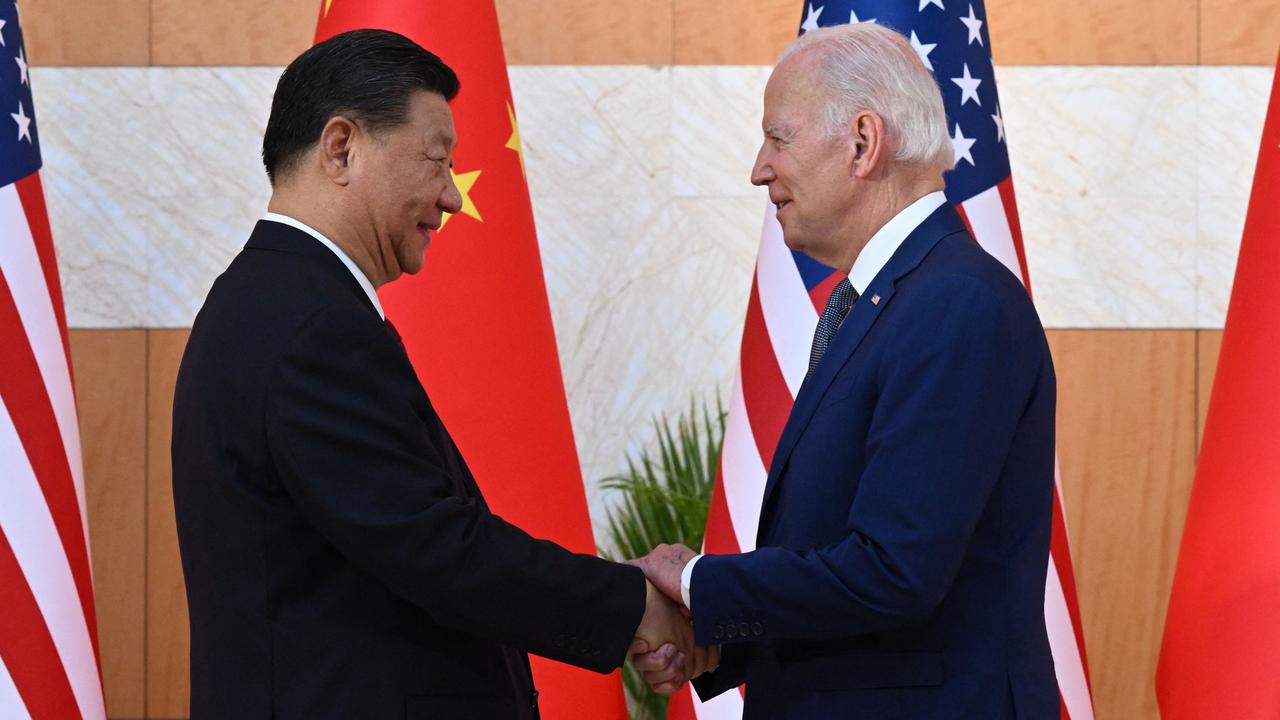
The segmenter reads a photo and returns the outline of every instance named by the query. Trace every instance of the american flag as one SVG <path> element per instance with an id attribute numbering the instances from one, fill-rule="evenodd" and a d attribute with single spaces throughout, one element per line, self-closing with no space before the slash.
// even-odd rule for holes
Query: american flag
<path id="1" fill-rule="evenodd" d="M 16 1 L 0 0 L 0 718 L 105 718 L 88 547 L 83 471 L 63 306 L 55 256 L 38 172 L 41 162 L 29 74 Z"/>
<path id="2" fill-rule="evenodd" d="M 721 464 L 708 522 L 704 552 L 733 553 L 754 549 L 762 495 L 774 450 L 807 370 L 809 351 L 819 315 L 840 276 L 831 269 L 785 247 L 771 204 L 766 212 L 754 281 L 748 303 L 738 374 L 730 398 Z M 982 246 L 1020 278 L 1031 291 L 1017 213 L 1003 123 L 995 82 L 986 15 L 982 0 L 834 0 L 804 3 L 800 33 L 823 26 L 875 21 L 903 33 L 935 76 L 943 96 L 957 166 L 947 175 L 946 193 Z M 1093 710 L 1060 489 L 1055 495 L 1052 540 L 1047 579 L 1045 617 L 1061 695 L 1063 719 L 1092 720 Z M 742 710 L 742 695 L 728 692 L 702 704 L 685 689 L 671 703 L 670 718 L 739 718 Z"/>

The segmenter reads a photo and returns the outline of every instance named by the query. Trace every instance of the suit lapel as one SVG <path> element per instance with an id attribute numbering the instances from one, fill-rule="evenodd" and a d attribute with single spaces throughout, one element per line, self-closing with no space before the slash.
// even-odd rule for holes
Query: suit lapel
<path id="1" fill-rule="evenodd" d="M 943 204 L 909 235 L 853 306 L 812 375 L 802 384 L 778 443 L 763 494 L 757 540 L 764 539 L 770 517 L 770 502 L 791 454 L 836 375 L 861 344 L 871 328 L 895 295 L 897 281 L 915 269 L 942 238 L 954 233 L 965 231 L 965 226 L 950 204 Z"/>
<path id="2" fill-rule="evenodd" d="M 288 225 L 260 219 L 246 244 L 246 249 L 263 250 L 301 255 L 332 275 L 368 309 L 377 323 L 383 323 L 368 296 L 347 267 L 333 252 L 307 233 Z M 466 468 L 465 461 L 428 397 L 426 401 L 432 422 L 431 432 L 444 462 L 456 495 L 463 498 L 475 498 L 481 505 L 485 505 L 482 494 L 472 475 Z M 402 350 L 409 373 L 417 379 L 402 340 L 394 337 Z"/>

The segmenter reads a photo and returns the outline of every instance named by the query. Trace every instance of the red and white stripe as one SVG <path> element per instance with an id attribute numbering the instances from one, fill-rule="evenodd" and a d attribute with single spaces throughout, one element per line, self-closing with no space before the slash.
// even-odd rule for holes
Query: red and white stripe
<path id="1" fill-rule="evenodd" d="M 60 286 L 39 177 L 35 174 L 0 189 L 0 609 L 0 718 L 105 718 L 105 712 L 97 644 L 80 444 Z"/>
<path id="2" fill-rule="evenodd" d="M 834 284 L 835 276 L 807 292 L 770 205 L 764 223 L 754 283 L 749 298 L 738 374 L 730 397 L 719 475 L 709 515 L 704 553 L 733 553 L 753 550 L 768 466 L 807 368 L 809 350 L 820 312 Z M 1062 717 L 1074 720 L 1094 719 L 1084 648 L 1059 483 L 1055 496 L 1052 543 L 1046 587 L 1045 617 L 1062 700 Z M 1030 287 L 1011 178 L 957 207 L 979 243 Z M 742 692 L 723 694 L 704 704 L 687 688 L 672 699 L 669 716 L 673 720 L 696 717 L 700 720 L 737 720 L 742 716 Z"/>

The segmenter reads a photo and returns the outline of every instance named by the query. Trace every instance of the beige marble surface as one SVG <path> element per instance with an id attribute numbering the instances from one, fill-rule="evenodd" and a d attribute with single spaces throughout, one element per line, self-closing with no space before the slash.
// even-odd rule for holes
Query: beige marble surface
<path id="1" fill-rule="evenodd" d="M 1187 130 L 1194 126 L 1196 114 L 1196 69 L 1190 68 L 1043 67 L 1002 69 L 997 75 L 1031 281 L 1044 324 L 1059 327 L 1189 327 L 1195 325 L 1195 196 L 1196 148 Z"/>
<path id="2" fill-rule="evenodd" d="M 1198 115 L 1195 134 L 1200 143 L 1196 176 L 1198 189 L 1197 258 L 1197 327 L 1220 328 L 1224 323 L 1249 201 L 1272 79 L 1271 68 L 1251 67 L 1225 67 L 1198 69 Z"/>
<path id="3" fill-rule="evenodd" d="M 32 70 L 33 91 L 42 115 L 44 166 L 42 173 L 63 282 L 69 322 L 73 327 L 188 327 L 214 279 L 243 244 L 248 231 L 264 209 L 270 191 L 260 163 L 261 137 L 279 68 L 60 68 Z"/>
<path id="4" fill-rule="evenodd" d="M 602 523 L 608 501 L 595 481 L 625 468 L 625 457 L 651 438 L 650 419 L 686 408 L 690 400 L 726 397 L 737 363 L 742 322 L 766 194 L 747 181 L 760 136 L 761 97 L 768 67 L 537 66 L 510 69 L 548 288 L 575 432 L 594 517 Z M 998 78 L 1032 281 L 1041 315 L 1050 327 L 1221 327 L 1271 78 L 1268 68 L 1091 67 L 1000 68 Z M 265 206 L 268 190 L 259 159 L 261 137 L 279 68 L 61 68 L 32 70 L 45 164 L 43 175 L 72 327 L 179 327 L 189 325 L 212 281 L 241 245 Z"/>

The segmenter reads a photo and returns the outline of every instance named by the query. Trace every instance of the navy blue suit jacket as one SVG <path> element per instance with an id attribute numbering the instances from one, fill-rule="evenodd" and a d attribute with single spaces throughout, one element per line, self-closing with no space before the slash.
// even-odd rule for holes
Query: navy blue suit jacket
<path id="1" fill-rule="evenodd" d="M 1059 702 L 1043 614 L 1054 486 L 1055 377 L 1044 332 L 1027 294 L 1013 274 L 979 247 L 949 204 L 942 206 L 911 234 L 856 302 L 815 372 L 802 386 L 776 450 L 764 496 L 755 552 L 705 556 L 695 565 L 689 589 L 698 644 L 722 644 L 721 668 L 694 683 L 703 699 L 746 683 L 746 718 L 1056 718 Z"/>

